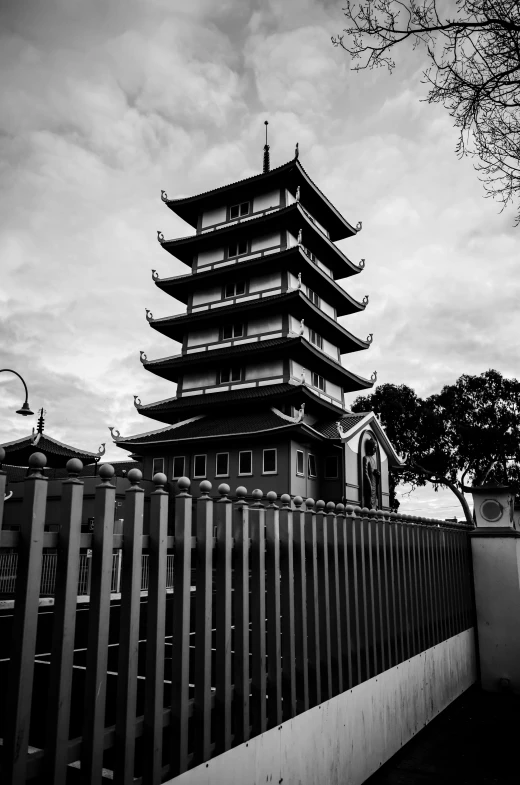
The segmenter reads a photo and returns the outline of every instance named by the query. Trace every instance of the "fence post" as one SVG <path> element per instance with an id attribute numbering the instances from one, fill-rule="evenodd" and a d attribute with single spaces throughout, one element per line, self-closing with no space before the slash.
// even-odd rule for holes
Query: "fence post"
<path id="1" fill-rule="evenodd" d="M 92 537 L 91 586 L 85 688 L 83 739 L 81 751 L 81 780 L 84 785 L 96 785 L 101 782 L 103 759 L 108 647 L 109 632 L 115 495 L 116 488 L 110 481 L 114 475 L 114 468 L 109 464 L 103 464 L 99 470 L 100 483 L 96 488 L 94 526 Z"/>
<path id="2" fill-rule="evenodd" d="M 319 499 L 316 503 L 316 523 L 318 554 L 318 591 L 321 663 L 321 680 L 322 700 L 330 699 L 333 694 L 332 685 L 331 636 L 331 616 L 329 574 L 329 562 L 328 541 L 324 510 L 325 502 Z"/>
<path id="3" fill-rule="evenodd" d="M 235 740 L 236 744 L 248 741 L 250 732 L 249 699 L 250 689 L 249 644 L 249 510 L 244 500 L 248 490 L 240 485 L 236 490 L 237 502 L 234 510 L 233 525 L 234 548 L 233 553 L 234 579 L 234 696 Z"/>
<path id="4" fill-rule="evenodd" d="M 144 503 L 144 489 L 138 485 L 142 478 L 142 472 L 134 467 L 126 476 L 132 486 L 125 492 L 121 582 L 121 595 L 118 660 L 117 698 L 115 737 L 115 767 L 114 778 L 117 785 L 132 785 L 134 776 L 135 743 L 139 641 L 140 596 L 141 589 L 142 567 L 141 563 Z"/>
<path id="5" fill-rule="evenodd" d="M 12 632 L 5 717 L 10 719 L 5 724 L 5 732 L 3 752 L 4 768 L 2 782 L 6 785 L 23 785 L 25 779 L 30 723 L 32 690 L 34 673 L 34 661 L 37 627 L 47 489 L 47 479 L 43 475 L 42 470 L 46 464 L 46 457 L 41 453 L 33 453 L 29 459 L 29 474 L 24 483 L 24 495 L 19 536 L 16 594 Z"/>
<path id="6" fill-rule="evenodd" d="M 282 673 L 283 719 L 288 720 L 297 714 L 296 701 L 295 623 L 295 586 L 293 512 L 290 507 L 291 499 L 290 495 L 284 493 L 280 498 L 282 505 L 279 511 L 280 549 L 281 593 L 281 616 L 283 629 L 282 640 Z"/>
<path id="7" fill-rule="evenodd" d="M 265 554 L 265 510 L 261 502 L 263 494 L 259 488 L 252 491 L 254 501 L 249 510 L 251 545 L 251 644 L 252 651 L 251 672 L 251 714 L 253 735 L 259 735 L 267 729 L 266 698 L 266 645 Z"/>
<path id="8" fill-rule="evenodd" d="M 189 493 L 190 480 L 182 476 L 177 482 L 179 493 L 175 496 L 174 551 L 173 631 L 172 643 L 171 704 L 171 775 L 175 776 L 187 770 L 188 762 L 189 689 L 190 677 L 190 655 L 191 567 L 192 508 L 192 497 Z"/>
<path id="9" fill-rule="evenodd" d="M 476 527 L 470 534 L 474 581 L 481 683 L 484 690 L 493 692 L 506 690 L 520 695 L 520 581 L 520 525 L 514 518 L 514 493 L 507 487 L 472 487 Z"/>
<path id="10" fill-rule="evenodd" d="M 4 448 L 0 447 L 0 530 L 1 532 L 3 520 L 4 502 L 6 483 L 6 472 L 1 468 L 4 460 L 5 460 L 5 452 Z"/>
<path id="11" fill-rule="evenodd" d="M 327 531 L 329 558 L 329 571 L 330 623 L 331 656 L 332 662 L 332 696 L 343 692 L 343 665 L 340 608 L 340 582 L 338 540 L 338 528 L 339 522 L 335 515 L 335 502 L 327 502 L 326 507 L 326 513 L 325 524 Z"/>
<path id="12" fill-rule="evenodd" d="M 231 487 L 223 482 L 218 488 L 221 498 L 215 503 L 216 533 L 215 600 L 215 650 L 215 703 L 216 753 L 224 752 L 231 747 L 231 640 L 231 607 L 232 597 L 231 593 L 232 523 L 232 503 L 228 496 Z"/>
<path id="13" fill-rule="evenodd" d="M 165 617 L 166 609 L 167 528 L 168 520 L 168 493 L 164 490 L 167 480 L 166 474 L 156 473 L 153 478 L 156 488 L 150 497 L 148 605 L 147 610 L 145 699 L 144 718 L 144 755 L 143 782 L 147 785 L 159 785 L 162 777 L 163 722 L 164 682 Z"/>
<path id="14" fill-rule="evenodd" d="M 266 510 L 266 601 L 267 623 L 267 656 L 268 678 L 268 728 L 282 723 L 281 632 L 280 579 L 280 541 L 278 508 L 276 504 L 277 494 L 273 491 L 269 491 L 266 496 L 268 503 Z"/>
<path id="15" fill-rule="evenodd" d="M 83 467 L 82 461 L 72 458 L 66 465 L 69 477 L 62 484 L 61 520 L 58 542 L 53 623 L 52 653 L 50 669 L 47 716 L 47 746 L 46 755 L 48 780 L 56 785 L 64 785 L 67 778 L 67 759 L 72 683 L 78 583 L 79 579 L 79 556 L 84 483 L 78 477 Z"/>
<path id="16" fill-rule="evenodd" d="M 296 697 L 298 714 L 309 709 L 308 643 L 307 638 L 307 604 L 306 581 L 305 536 L 305 521 L 302 509 L 303 500 L 301 496 L 295 496 L 293 502 L 295 508 L 292 513 L 293 527 L 294 562 L 294 617 L 296 681 Z"/>
<path id="17" fill-rule="evenodd" d="M 304 516 L 306 563 L 306 575 L 307 583 L 306 590 L 308 615 L 307 617 L 309 671 L 309 693 L 310 707 L 320 704 L 322 693 L 321 689 L 320 630 L 318 596 L 319 592 L 318 579 L 318 561 L 317 548 L 316 517 L 312 509 L 315 503 L 311 497 L 305 501 L 306 509 Z"/>

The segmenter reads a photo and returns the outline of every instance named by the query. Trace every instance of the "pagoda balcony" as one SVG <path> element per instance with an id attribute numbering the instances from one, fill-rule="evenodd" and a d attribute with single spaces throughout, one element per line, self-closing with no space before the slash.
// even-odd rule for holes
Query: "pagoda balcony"
<path id="1" fill-rule="evenodd" d="M 257 315 L 262 311 L 289 315 L 298 320 L 303 320 L 306 325 L 314 330 L 321 336 L 339 348 L 339 353 L 343 354 L 368 348 L 371 342 L 370 338 L 365 341 L 355 336 L 313 303 L 301 289 L 296 289 L 274 294 L 272 290 L 219 301 L 198 307 L 190 313 L 156 319 L 150 318 L 149 322 L 152 327 L 162 334 L 182 343 L 184 335 L 189 331 L 214 326 L 217 310 L 219 323 L 230 322 L 242 319 L 246 322 L 249 315 L 253 313 Z"/>
<path id="2" fill-rule="evenodd" d="M 267 384 L 288 381 L 290 375 L 288 370 L 284 373 L 286 380 L 278 370 L 269 382 L 255 376 L 255 367 L 261 362 L 276 356 L 276 360 L 292 360 L 298 362 L 302 367 L 312 370 L 334 384 L 338 385 L 346 391 L 358 390 L 359 377 L 353 374 L 340 363 L 319 349 L 302 336 L 292 334 L 277 338 L 273 338 L 221 348 L 216 348 L 212 351 L 201 351 L 191 354 L 183 354 L 155 360 L 142 359 L 143 365 L 149 371 L 170 381 L 178 382 L 184 374 L 194 369 L 198 371 L 215 369 L 215 379 L 217 370 L 227 364 L 251 368 L 252 379 L 241 379 L 237 384 L 255 383 L 260 380 Z M 208 386 L 216 391 L 222 387 L 208 381 Z"/>
<path id="3" fill-rule="evenodd" d="M 341 316 L 363 311 L 367 302 L 359 302 L 350 295 L 307 254 L 301 246 L 295 246 L 286 250 L 278 248 L 238 257 L 232 260 L 214 263 L 203 269 L 197 269 L 194 273 L 168 278 L 153 277 L 157 287 L 176 299 L 187 304 L 190 296 L 206 286 L 237 281 L 251 274 L 280 271 L 288 271 L 296 277 L 301 273 L 303 283 L 322 295 L 324 299 L 336 309 L 337 315 Z M 265 258 L 268 254 L 270 258 L 267 266 Z"/>
<path id="4" fill-rule="evenodd" d="M 266 172 L 194 196 L 175 199 L 169 199 L 165 193 L 162 198 L 171 210 L 196 229 L 199 227 L 199 216 L 225 204 L 234 204 L 251 199 L 268 191 L 274 190 L 287 191 L 294 197 L 300 187 L 301 202 L 320 225 L 328 229 L 332 242 L 356 235 L 358 229 L 351 225 L 328 200 L 307 174 L 299 160 L 295 158 L 283 165 Z"/>
<path id="5" fill-rule="evenodd" d="M 218 228 L 213 231 L 170 240 L 160 239 L 162 247 L 182 262 L 191 267 L 195 267 L 194 258 L 202 252 L 218 249 L 239 241 L 263 237 L 270 234 L 288 232 L 295 238 L 302 232 L 302 243 L 310 254 L 323 262 L 331 271 L 334 278 L 338 279 L 358 274 L 362 269 L 342 253 L 309 216 L 308 211 L 297 202 L 287 207 L 281 207 L 259 217 L 245 217 L 235 224 Z"/>

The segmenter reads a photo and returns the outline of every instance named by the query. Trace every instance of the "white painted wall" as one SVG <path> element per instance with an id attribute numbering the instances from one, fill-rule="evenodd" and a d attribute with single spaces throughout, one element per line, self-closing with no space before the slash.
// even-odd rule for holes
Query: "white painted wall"
<path id="1" fill-rule="evenodd" d="M 293 247 L 297 245 L 298 245 L 297 238 L 291 232 L 287 231 L 287 248 Z"/>
<path id="2" fill-rule="evenodd" d="M 325 392 L 337 400 L 342 401 L 342 388 L 338 385 L 326 380 L 325 385 Z"/>
<path id="3" fill-rule="evenodd" d="M 288 206 L 296 202 L 296 197 L 291 192 L 286 189 L 286 205 Z"/>
<path id="4" fill-rule="evenodd" d="M 257 212 L 271 207 L 275 207 L 280 205 L 280 190 L 276 190 L 259 195 L 254 198 L 253 205 L 253 212 Z"/>
<path id="5" fill-rule="evenodd" d="M 282 782 L 289 785 L 360 785 L 438 714 L 476 681 L 474 634 L 471 628 L 449 639 L 310 710 L 169 781 L 167 785 L 259 785 Z"/>
<path id="6" fill-rule="evenodd" d="M 221 206 L 207 211 L 202 215 L 202 228 L 226 221 L 226 206 Z"/>
<path id="7" fill-rule="evenodd" d="M 323 338 L 323 351 L 335 360 L 339 360 L 339 356 L 338 347 L 331 343 L 327 339 Z"/>
<path id="8" fill-rule="evenodd" d="M 276 287 L 281 287 L 281 271 L 278 271 L 259 276 L 256 276 L 250 280 L 249 287 L 249 292 L 252 293 Z"/>
<path id="9" fill-rule="evenodd" d="M 266 378 L 274 376 L 281 376 L 283 373 L 283 360 L 275 360 L 275 361 L 260 363 L 246 367 L 245 372 L 245 376 L 246 380 Z"/>
<path id="10" fill-rule="evenodd" d="M 289 288 L 295 289 L 298 288 L 298 280 L 297 276 L 296 276 L 290 272 L 288 274 L 288 284 Z"/>
<path id="11" fill-rule="evenodd" d="M 329 277 L 333 277 L 331 269 L 324 264 L 320 261 L 317 262 L 318 267 L 324 271 Z"/>
<path id="12" fill-rule="evenodd" d="M 202 372 L 190 371 L 184 373 L 183 377 L 182 390 L 192 389 L 209 385 L 214 385 L 216 382 L 216 374 L 215 370 L 207 370 Z"/>
<path id="13" fill-rule="evenodd" d="M 196 266 L 199 267 L 218 261 L 224 260 L 224 248 L 217 248 L 199 252 Z"/>
<path id="14" fill-rule="evenodd" d="M 272 316 L 249 320 L 247 324 L 247 336 L 255 335 L 282 329 L 282 315 L 273 314 Z"/>
<path id="15" fill-rule="evenodd" d="M 188 347 L 209 343 L 217 341 L 219 337 L 219 331 L 217 327 L 202 330 L 192 331 L 188 334 L 187 343 Z"/>
<path id="16" fill-rule="evenodd" d="M 321 309 L 322 310 L 333 319 L 336 319 L 336 312 L 335 308 L 328 303 L 322 299 L 321 299 L 320 303 Z"/>
<path id="17" fill-rule="evenodd" d="M 219 285 L 219 287 L 214 287 L 210 289 L 206 289 L 199 291 L 194 292 L 193 297 L 192 305 L 194 306 L 207 303 L 216 301 L 221 300 L 222 296 L 222 289 Z"/>
<path id="18" fill-rule="evenodd" d="M 278 233 L 273 233 L 252 238 L 251 248 L 251 252 L 256 252 L 266 248 L 269 248 L 275 246 L 279 246 L 281 242 L 281 237 L 280 232 L 276 232 Z"/>

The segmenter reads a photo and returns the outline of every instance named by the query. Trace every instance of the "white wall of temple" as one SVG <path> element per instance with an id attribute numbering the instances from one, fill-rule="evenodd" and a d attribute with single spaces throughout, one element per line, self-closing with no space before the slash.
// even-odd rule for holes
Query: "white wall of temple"
<path id="1" fill-rule="evenodd" d="M 202 214 L 202 218 L 201 222 L 202 228 L 226 221 L 227 209 L 225 205 L 222 205 L 218 207 L 207 211 Z"/>
<path id="2" fill-rule="evenodd" d="M 280 382 L 283 377 L 283 359 L 263 362 L 244 364 L 241 382 L 242 380 L 247 382 L 257 380 L 268 379 L 274 377 L 280 377 Z M 203 371 L 187 371 L 183 374 L 182 383 L 182 392 L 190 390 L 208 387 L 214 387 L 217 383 L 217 368 L 210 368 Z M 234 366 L 239 365 L 235 361 Z"/>
<path id="3" fill-rule="evenodd" d="M 198 268 L 224 259 L 224 250 L 225 249 L 222 247 L 211 249 L 199 252 L 197 258 L 195 266 Z"/>
<path id="4" fill-rule="evenodd" d="M 278 330 L 282 330 L 283 323 L 282 322 L 282 316 L 279 314 L 274 314 L 270 316 L 248 320 L 246 326 L 246 335 L 256 335 L 270 332 Z"/>
<path id="5" fill-rule="evenodd" d="M 327 340 L 322 337 L 323 344 L 322 351 L 337 361 L 339 361 L 339 348 Z M 290 331 L 295 333 L 300 334 L 301 324 L 300 320 L 290 315 L 289 318 L 289 327 Z M 303 335 L 309 342 L 310 340 L 309 327 L 304 322 L 304 328 Z"/>
<path id="6" fill-rule="evenodd" d="M 303 370 L 305 382 L 308 386 L 313 387 L 312 380 L 312 373 L 310 369 L 304 368 L 301 364 L 294 360 L 290 360 L 290 369 L 291 377 L 299 381 L 301 380 Z M 326 379 L 325 380 L 325 388 L 324 392 L 332 398 L 339 401 L 343 402 L 343 391 L 340 386 Z"/>
<path id="7" fill-rule="evenodd" d="M 251 254 L 261 250 L 281 245 L 281 236 L 280 232 L 276 232 L 269 234 L 253 237 L 251 241 Z"/>
<path id="8" fill-rule="evenodd" d="M 222 286 L 217 286 L 210 289 L 205 289 L 198 291 L 194 292 L 192 302 L 192 306 L 213 302 L 222 299 L 222 295 L 223 291 Z"/>
<path id="9" fill-rule="evenodd" d="M 248 337 L 276 332 L 276 337 L 282 337 L 283 322 L 281 314 L 272 314 L 260 317 L 253 319 L 245 319 L 241 322 L 241 318 L 233 319 L 233 323 L 243 323 L 244 327 L 243 335 L 233 340 L 233 344 L 246 342 Z M 218 325 L 207 329 L 189 331 L 187 338 L 187 347 L 202 347 L 220 342 L 220 330 Z M 226 345 L 231 345 L 230 339 L 224 339 Z"/>
<path id="10" fill-rule="evenodd" d="M 216 383 L 216 373 L 215 369 L 208 369 L 203 371 L 188 371 L 183 374 L 182 383 L 182 390 L 205 387 Z"/>
<path id="11" fill-rule="evenodd" d="M 268 362 L 258 363 L 245 366 L 245 379 L 247 380 L 267 378 L 275 376 L 283 376 L 283 359 Z"/>
<path id="12" fill-rule="evenodd" d="M 253 212 L 257 212 L 274 207 L 280 206 L 281 196 L 280 190 L 279 189 L 255 196 L 253 202 Z"/>
<path id="13" fill-rule="evenodd" d="M 249 293 L 255 293 L 272 289 L 280 289 L 281 285 L 281 272 L 278 271 L 259 276 L 254 276 L 249 279 Z M 192 303 L 192 307 L 223 300 L 224 286 L 220 285 L 194 292 Z"/>
<path id="14" fill-rule="evenodd" d="M 217 326 L 206 329 L 190 331 L 187 337 L 187 346 L 193 346 L 207 344 L 215 342 L 219 340 L 219 328 Z"/>
<path id="15" fill-rule="evenodd" d="M 272 288 L 281 287 L 282 278 L 281 271 L 277 271 L 251 278 L 249 282 L 249 293 L 267 290 Z"/>

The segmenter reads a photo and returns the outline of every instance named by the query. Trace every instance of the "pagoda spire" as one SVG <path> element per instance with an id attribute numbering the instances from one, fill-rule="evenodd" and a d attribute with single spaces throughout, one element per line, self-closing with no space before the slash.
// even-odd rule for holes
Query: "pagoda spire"
<path id="1" fill-rule="evenodd" d="M 265 135 L 266 133 L 265 140 L 263 160 L 263 173 L 266 173 L 270 171 L 270 159 L 269 146 L 267 142 L 267 131 L 268 121 L 264 121 L 265 127 Z"/>

